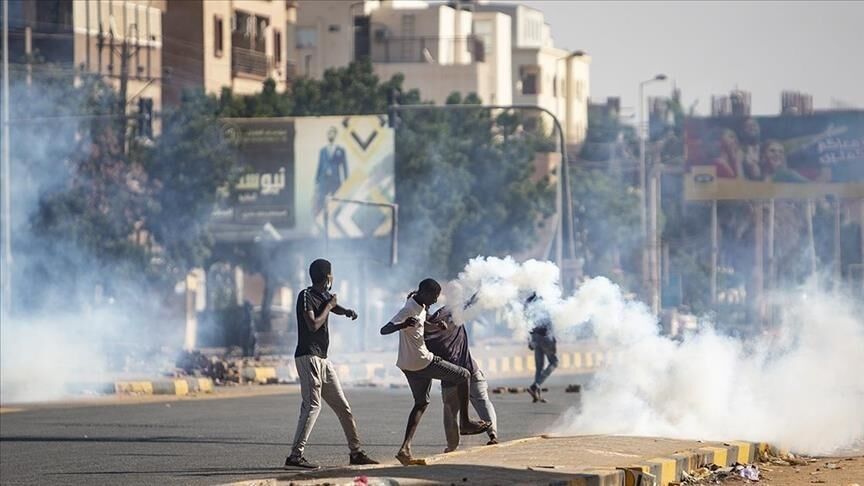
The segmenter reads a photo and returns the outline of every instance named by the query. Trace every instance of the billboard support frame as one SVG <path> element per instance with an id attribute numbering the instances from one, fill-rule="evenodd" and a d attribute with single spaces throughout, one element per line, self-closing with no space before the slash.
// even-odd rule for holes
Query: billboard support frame
<path id="1" fill-rule="evenodd" d="M 330 222 L 330 203 L 333 202 L 345 204 L 355 204 L 363 206 L 388 208 L 391 213 L 391 226 L 390 237 L 391 241 L 390 256 L 390 265 L 395 266 L 398 262 L 398 212 L 399 206 L 395 203 L 383 203 L 334 197 L 329 196 L 325 199 L 324 218 L 324 228 L 325 254 L 329 254 L 330 234 L 329 236 Z"/>

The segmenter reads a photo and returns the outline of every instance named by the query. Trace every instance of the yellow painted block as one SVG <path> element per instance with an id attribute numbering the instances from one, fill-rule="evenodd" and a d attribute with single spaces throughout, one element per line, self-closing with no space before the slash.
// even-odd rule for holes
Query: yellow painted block
<path id="1" fill-rule="evenodd" d="M 214 390 L 214 385 L 212 380 L 208 378 L 198 378 L 197 380 L 199 392 L 206 393 L 212 393 Z"/>
<path id="2" fill-rule="evenodd" d="M 721 467 L 727 466 L 728 456 L 728 450 L 724 447 L 718 447 L 708 446 L 699 449 L 699 450 L 713 453 L 713 460 L 715 464 Z"/>
<path id="3" fill-rule="evenodd" d="M 650 464 L 659 464 L 661 467 L 661 472 L 658 480 L 659 486 L 666 486 L 673 481 L 675 481 L 676 466 L 676 462 L 674 459 L 662 458 L 657 458 L 646 461 Z"/>
<path id="4" fill-rule="evenodd" d="M 500 369 L 499 371 L 503 373 L 509 372 L 511 369 L 511 359 L 507 357 L 503 357 L 501 358 L 500 359 Z"/>
<path id="5" fill-rule="evenodd" d="M 276 368 L 274 367 L 255 367 L 254 380 L 261 383 L 266 383 L 268 379 L 277 377 Z"/>
<path id="6" fill-rule="evenodd" d="M 571 362 L 572 362 L 570 353 L 563 353 L 561 354 L 560 363 L 560 367 L 563 369 L 569 369 L 571 366 Z"/>
<path id="7" fill-rule="evenodd" d="M 490 373 L 497 373 L 498 371 L 498 367 L 495 358 L 487 358 L 486 361 L 486 368 L 484 368 L 484 370 Z"/>
<path id="8" fill-rule="evenodd" d="M 512 359 L 513 363 L 513 367 L 514 371 L 520 372 L 524 370 L 524 362 L 523 357 L 519 356 L 514 356 Z"/>
<path id="9" fill-rule="evenodd" d="M 752 444 L 748 442 L 735 441 L 730 443 L 738 447 L 738 455 L 737 462 L 742 464 L 746 464 L 750 462 L 750 453 Z"/>
<path id="10" fill-rule="evenodd" d="M 579 368 L 583 367 L 583 364 L 582 353 L 578 352 L 573 352 L 572 355 L 572 364 L 574 368 Z"/>
<path id="11" fill-rule="evenodd" d="M 184 379 L 173 380 L 174 386 L 174 395 L 189 395 L 189 386 L 188 382 Z"/>
<path id="12" fill-rule="evenodd" d="M 536 370 L 536 364 L 533 355 L 525 355 L 524 359 L 527 370 L 532 372 Z"/>
<path id="13" fill-rule="evenodd" d="M 584 367 L 588 368 L 592 368 L 594 367 L 593 354 L 592 352 L 585 352 L 584 355 Z"/>
<path id="14" fill-rule="evenodd" d="M 134 393 L 152 395 L 153 393 L 153 384 L 149 381 L 122 381 L 115 383 L 115 393 Z"/>

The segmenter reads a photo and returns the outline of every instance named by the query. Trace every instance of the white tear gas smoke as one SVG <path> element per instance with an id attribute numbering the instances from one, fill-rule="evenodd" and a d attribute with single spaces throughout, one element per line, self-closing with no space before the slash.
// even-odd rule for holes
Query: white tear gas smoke
<path id="1" fill-rule="evenodd" d="M 599 347 L 611 351 L 614 359 L 598 371 L 584 393 L 581 409 L 573 408 L 556 423 L 555 432 L 571 434 L 614 434 L 726 440 L 736 439 L 765 441 L 803 453 L 828 453 L 841 451 L 864 439 L 864 373 L 860 372 L 864 348 L 864 319 L 852 298 L 818 292 L 812 288 L 782 296 L 784 308 L 777 331 L 744 341 L 719 334 L 710 323 L 704 322 L 700 331 L 679 342 L 661 334 L 657 321 L 644 304 L 626 298 L 619 287 L 602 276 L 585 281 L 571 296 L 562 296 L 557 282 L 558 272 L 554 264 L 531 261 L 520 264 L 511 259 L 478 258 L 471 261 L 457 280 L 447 286 L 449 302 L 459 301 L 479 289 L 477 303 L 462 313 L 461 320 L 469 320 L 482 311 L 497 310 L 512 327 L 523 330 L 530 326 L 530 316 L 526 319 L 525 297 L 535 292 L 541 297 L 538 304 L 552 319 L 556 335 L 563 336 L 588 324 Z"/>

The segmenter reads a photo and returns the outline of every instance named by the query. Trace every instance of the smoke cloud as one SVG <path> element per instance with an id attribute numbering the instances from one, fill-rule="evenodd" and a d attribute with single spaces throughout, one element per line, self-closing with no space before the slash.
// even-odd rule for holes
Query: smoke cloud
<path id="1" fill-rule="evenodd" d="M 616 358 L 598 371 L 584 393 L 581 408 L 574 407 L 560 418 L 553 431 L 568 434 L 613 434 L 718 440 L 760 440 L 803 453 L 824 454 L 843 451 L 864 440 L 864 375 L 860 373 L 864 334 L 860 298 L 822 292 L 813 284 L 775 296 L 784 308 L 775 330 L 746 340 L 723 335 L 709 322 L 703 322 L 699 331 L 679 342 L 661 334 L 657 320 L 643 303 L 627 298 L 619 287 L 603 276 L 585 281 L 571 296 L 561 295 L 555 264 L 530 260 L 520 264 L 509 258 L 475 258 L 448 288 L 448 302 L 461 302 L 477 291 L 477 303 L 458 316 L 466 321 L 485 311 L 497 310 L 514 331 L 526 330 L 532 325 L 524 304 L 526 297 L 536 291 L 541 308 L 551 316 L 559 338 L 586 329 L 601 348 L 611 351 Z"/>

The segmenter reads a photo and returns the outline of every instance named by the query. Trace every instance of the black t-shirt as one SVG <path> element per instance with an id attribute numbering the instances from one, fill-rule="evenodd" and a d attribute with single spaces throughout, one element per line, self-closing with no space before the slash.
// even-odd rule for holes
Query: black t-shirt
<path id="1" fill-rule="evenodd" d="M 331 297 L 330 293 L 326 291 L 321 292 L 312 287 L 308 287 L 300 292 L 297 298 L 296 310 L 298 331 L 298 340 L 295 353 L 295 357 L 311 355 L 326 359 L 329 345 L 329 316 L 318 330 L 313 333 L 309 328 L 304 317 L 311 309 L 316 317 L 320 316 Z"/>
<path id="2" fill-rule="evenodd" d="M 451 329 L 443 331 L 438 331 L 427 333 L 424 336 L 427 348 L 435 355 L 453 364 L 466 368 L 473 374 L 476 370 L 476 365 L 470 353 L 467 332 L 464 325 L 454 325 Z"/>

